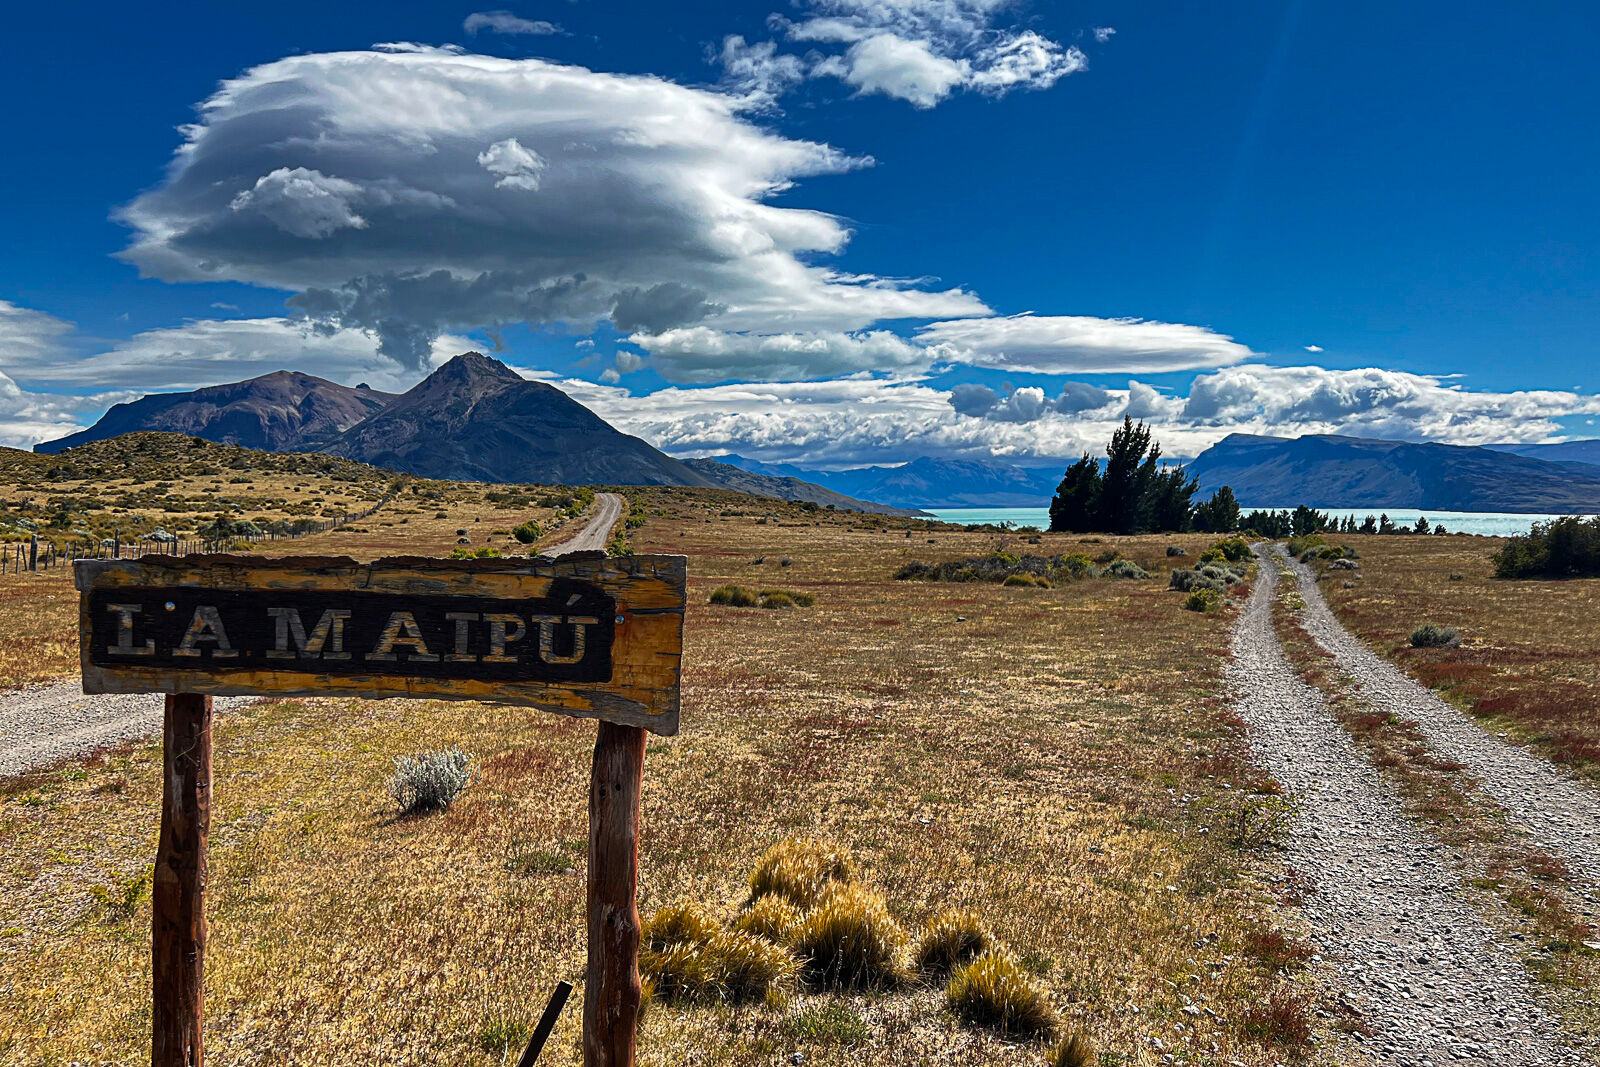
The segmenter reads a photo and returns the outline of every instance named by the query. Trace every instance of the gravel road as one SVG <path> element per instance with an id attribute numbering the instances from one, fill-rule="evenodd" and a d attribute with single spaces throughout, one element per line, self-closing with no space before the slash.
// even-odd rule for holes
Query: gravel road
<path id="1" fill-rule="evenodd" d="M 1510 819 L 1544 850 L 1561 857 L 1593 886 L 1600 886 L 1600 795 L 1566 776 L 1554 765 L 1530 751 L 1500 740 L 1356 639 L 1333 615 L 1308 565 L 1290 561 L 1306 604 L 1301 622 L 1322 648 L 1334 656 L 1339 669 L 1354 680 L 1358 698 L 1376 712 L 1390 712 L 1417 722 L 1432 750 L 1465 766 L 1480 788 L 1506 809 Z"/>
<path id="2" fill-rule="evenodd" d="M 148 736 L 161 730 L 163 698 L 152 695 L 85 695 L 78 680 L 47 686 L 30 688 L 0 695 L 0 777 L 15 775 L 129 739 Z M 604 550 L 612 527 L 621 515 L 622 499 L 614 494 L 597 494 L 594 514 L 588 523 L 569 540 L 545 552 L 556 555 L 589 549 Z M 221 712 L 255 698 L 217 698 L 216 707 Z"/>
<path id="3" fill-rule="evenodd" d="M 1279 575 L 1272 560 L 1264 558 L 1248 606 L 1235 631 L 1229 675 L 1237 712 L 1249 723 L 1255 757 L 1300 803 L 1288 838 L 1286 862 L 1316 881 L 1304 907 L 1320 944 L 1325 966 L 1374 1032 L 1365 1044 L 1373 1062 L 1386 1065 L 1443 1064 L 1582 1064 L 1584 1058 L 1560 1042 L 1556 1020 L 1538 1005 L 1513 943 L 1498 939 L 1463 886 L 1463 870 L 1404 814 L 1399 797 L 1337 724 L 1319 691 L 1300 680 L 1277 641 L 1270 618 Z"/>

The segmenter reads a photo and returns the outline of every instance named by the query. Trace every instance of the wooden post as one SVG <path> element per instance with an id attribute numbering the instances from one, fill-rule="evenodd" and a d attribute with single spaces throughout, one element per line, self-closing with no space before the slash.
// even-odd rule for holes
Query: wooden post
<path id="1" fill-rule="evenodd" d="M 35 572 L 39 569 L 38 560 L 39 554 L 37 534 L 35 533 L 30 536 L 29 561 L 29 570 Z"/>
<path id="2" fill-rule="evenodd" d="M 153 917 L 152 938 L 152 1067 L 200 1067 L 203 1063 L 203 981 L 206 929 L 204 906 L 212 767 L 212 698 L 206 694 L 180 693 L 166 695 L 163 738 L 164 780 L 162 818 L 152 894 Z"/>
<path id="3" fill-rule="evenodd" d="M 587 969 L 583 1013 L 583 1060 L 585 1067 L 633 1067 L 635 1060 L 635 1035 L 641 992 L 639 968 L 640 922 L 636 901 L 640 804 L 646 736 L 642 728 L 600 721 L 593 756 L 589 812 Z"/>

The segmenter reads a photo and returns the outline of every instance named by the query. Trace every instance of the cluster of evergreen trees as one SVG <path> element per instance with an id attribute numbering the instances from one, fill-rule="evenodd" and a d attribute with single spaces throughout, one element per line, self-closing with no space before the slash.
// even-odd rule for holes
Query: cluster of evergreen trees
<path id="1" fill-rule="evenodd" d="M 1088 453 L 1067 469 L 1050 506 L 1050 530 L 1058 532 L 1104 532 L 1122 534 L 1183 531 L 1193 528 L 1224 533 L 1237 528 L 1240 510 L 1231 490 L 1226 487 L 1197 507 L 1191 502 L 1199 484 L 1182 467 L 1160 464 L 1161 446 L 1153 441 L 1150 429 L 1126 416 L 1123 427 L 1113 433 L 1104 467 Z"/>

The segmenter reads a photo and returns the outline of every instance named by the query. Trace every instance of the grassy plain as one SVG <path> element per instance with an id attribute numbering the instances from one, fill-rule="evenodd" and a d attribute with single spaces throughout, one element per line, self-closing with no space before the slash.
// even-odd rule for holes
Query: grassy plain
<path id="1" fill-rule="evenodd" d="M 1369 645 L 1493 729 L 1524 743 L 1593 782 L 1600 777 L 1600 579 L 1557 581 L 1495 579 L 1489 557 L 1504 543 L 1502 539 L 1464 536 L 1367 536 L 1333 538 L 1354 545 L 1361 554 L 1361 578 L 1336 570 L 1324 571 L 1321 585 L 1339 618 Z M 1412 649 L 1408 641 L 1412 628 L 1429 621 L 1456 628 L 1464 639 L 1459 647 Z"/>
<path id="2" fill-rule="evenodd" d="M 1251 814 L 1274 805 L 1219 698 L 1230 615 L 1185 612 L 1165 581 L 1169 540 L 1199 552 L 1203 539 L 1006 539 L 1006 548 L 1040 553 L 1121 551 L 1154 572 L 1152 581 L 1092 579 L 1050 589 L 892 581 L 899 564 L 982 555 L 998 546 L 994 535 L 805 509 L 718 492 L 635 492 L 633 548 L 690 555 L 682 734 L 651 740 L 646 761 L 641 908 L 691 899 L 731 918 L 760 853 L 784 836 L 818 837 L 844 845 L 910 931 L 944 908 L 972 908 L 1022 960 L 1068 1023 L 1091 1034 L 1106 1064 L 1264 1064 L 1335 1053 L 1304 1044 L 1301 1028 L 1322 1028 L 1295 907 L 1297 876 L 1277 866 Z M 593 724 L 484 703 L 266 701 L 218 718 L 207 982 L 209 1051 L 215 1064 L 508 1063 L 555 980 L 581 978 L 587 776 Z M 149 911 L 143 885 L 155 847 L 160 751 L 143 743 L 3 783 L 0 809 L 0 1060 L 24 1064 L 137 1063 L 147 1042 Z M 976 1030 L 945 1011 L 940 989 L 853 995 L 805 992 L 745 1007 L 653 1004 L 642 1026 L 641 1063 L 769 1064 L 798 1050 L 807 1063 L 1041 1063 L 1041 1046 Z M 383 510 L 357 529 L 296 542 L 295 551 L 447 552 L 458 528 L 507 529 L 513 516 L 485 511 L 485 488 Z M 382 787 L 394 756 L 452 743 L 477 753 L 483 775 L 447 813 L 400 821 Z M 708 605 L 710 590 L 729 582 L 813 593 L 815 607 L 774 610 Z M 42 595 L 70 604 L 70 592 L 28 575 L 10 605 L 13 642 L 47 632 Z M 564 1016 L 546 1061 L 576 1062 L 577 1003 Z M 70 644 L 8 674 L 68 675 Z"/>

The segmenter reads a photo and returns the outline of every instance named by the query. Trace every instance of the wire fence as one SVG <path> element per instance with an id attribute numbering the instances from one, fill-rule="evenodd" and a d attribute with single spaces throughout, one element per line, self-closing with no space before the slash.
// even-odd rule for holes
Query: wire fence
<path id="1" fill-rule="evenodd" d="M 185 539 L 142 535 L 124 540 L 118 532 L 111 537 L 98 540 L 76 539 L 59 544 L 49 539 L 41 541 L 36 533 L 29 540 L 0 544 L 0 575 L 17 575 L 56 568 L 78 559 L 136 558 L 145 555 L 174 555 L 207 554 L 226 551 L 243 539 L 238 535 Z M 392 501 L 396 494 L 392 491 L 365 510 L 345 513 L 323 520 L 297 521 L 292 528 L 269 529 L 252 535 L 247 539 L 254 544 L 295 540 L 324 533 L 368 517 Z"/>

